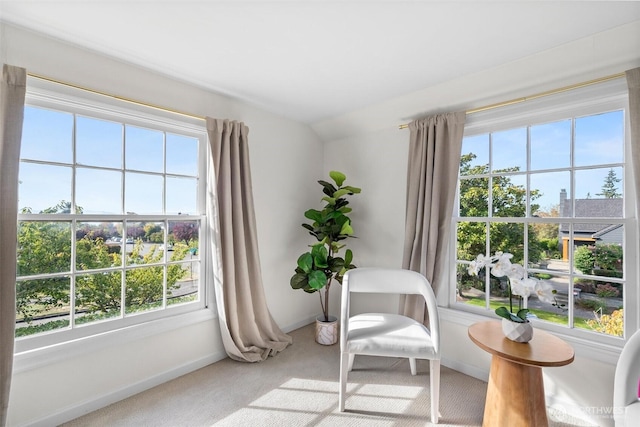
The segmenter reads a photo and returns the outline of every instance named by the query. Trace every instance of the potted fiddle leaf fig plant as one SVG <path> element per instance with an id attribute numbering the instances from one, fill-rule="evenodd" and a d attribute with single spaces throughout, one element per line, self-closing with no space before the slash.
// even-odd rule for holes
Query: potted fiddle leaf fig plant
<path id="1" fill-rule="evenodd" d="M 346 177 L 343 173 L 336 171 L 331 171 L 329 175 L 333 183 L 322 180 L 317 181 L 322 187 L 323 195 L 322 200 L 325 204 L 322 210 L 312 209 L 307 210 L 304 215 L 311 223 L 301 224 L 316 240 L 315 244 L 310 245 L 310 250 L 304 253 L 298 258 L 295 273 L 290 280 L 290 284 L 293 289 L 301 289 L 308 293 L 319 292 L 322 314 L 316 320 L 316 341 L 322 344 L 329 345 L 337 343 L 337 318 L 329 315 L 329 293 L 331 286 L 334 281 L 341 284 L 344 274 L 349 270 L 356 267 L 353 263 L 353 254 L 351 250 L 345 248 L 344 240 L 353 236 L 351 221 L 348 215 L 352 210 L 348 205 L 349 201 L 347 197 L 361 192 L 360 188 L 344 185 Z M 339 254 L 344 249 L 344 258 Z"/>

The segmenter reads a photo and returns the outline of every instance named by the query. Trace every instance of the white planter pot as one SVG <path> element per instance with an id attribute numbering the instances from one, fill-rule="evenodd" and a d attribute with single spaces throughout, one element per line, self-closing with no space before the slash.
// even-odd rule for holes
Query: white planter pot
<path id="1" fill-rule="evenodd" d="M 533 327 L 531 322 L 527 321 L 523 323 L 514 322 L 503 318 L 502 321 L 502 329 L 505 336 L 509 339 L 516 342 L 524 343 L 528 342 L 532 339 L 533 335 Z"/>
<path id="2" fill-rule="evenodd" d="M 336 316 L 329 316 L 329 321 L 324 321 L 324 315 L 321 315 L 316 318 L 315 337 L 317 343 L 324 345 L 332 345 L 337 343 L 338 337 L 338 324 Z"/>

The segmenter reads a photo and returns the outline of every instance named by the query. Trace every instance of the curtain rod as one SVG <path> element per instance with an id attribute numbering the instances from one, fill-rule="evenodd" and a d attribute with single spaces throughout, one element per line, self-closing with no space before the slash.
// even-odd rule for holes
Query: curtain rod
<path id="1" fill-rule="evenodd" d="M 70 87 L 92 93 L 126 102 L 132 104 L 151 108 L 157 110 L 176 114 L 190 118 L 201 120 L 205 120 L 205 117 L 199 116 L 173 109 L 140 101 L 125 97 L 108 93 L 78 85 L 62 81 L 52 78 L 28 72 L 27 75 L 30 77 L 35 78 Z"/>
<path id="2" fill-rule="evenodd" d="M 467 115 L 490 110 L 515 104 L 548 96 L 596 84 L 625 77 L 625 72 L 615 74 L 587 81 L 554 89 L 531 95 L 497 103 L 480 107 L 466 111 Z M 399 125 L 399 129 L 403 129 L 408 128 L 409 123 Z"/>

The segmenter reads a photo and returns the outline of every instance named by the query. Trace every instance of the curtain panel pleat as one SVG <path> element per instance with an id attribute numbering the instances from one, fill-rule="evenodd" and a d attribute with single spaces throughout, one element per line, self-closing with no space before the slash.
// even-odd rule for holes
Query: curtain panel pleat
<path id="1" fill-rule="evenodd" d="M 403 267 L 423 274 L 430 282 L 437 296 L 440 290 L 446 289 L 447 266 L 446 265 L 452 214 L 458 174 L 464 126 L 466 115 L 463 111 L 436 115 L 409 123 L 410 141 L 407 176 L 405 234 L 403 260 Z M 428 317 L 424 300 L 415 296 L 403 296 L 400 302 L 400 312 L 426 324 Z"/>
<path id="2" fill-rule="evenodd" d="M 636 219 L 640 218 L 640 67 L 625 72 L 628 87 L 629 105 L 630 132 L 631 150 L 631 164 L 633 172 L 636 197 Z"/>
<path id="3" fill-rule="evenodd" d="M 0 426 L 6 426 L 12 373 L 15 330 L 16 268 L 18 192 L 18 172 L 26 86 L 26 69 L 4 64 L 0 89 L 0 266 Z"/>
<path id="4" fill-rule="evenodd" d="M 215 279 L 215 291 L 223 341 L 227 354 L 234 360 L 249 362 L 259 362 L 283 350 L 292 342 L 292 338 L 282 332 L 273 319 L 267 307 L 262 279 L 258 247 L 249 158 L 248 135 L 249 129 L 243 123 L 207 117 L 206 124 L 211 151 L 214 182 L 215 193 L 208 196 L 208 214 L 212 220 L 212 248 L 218 256 L 218 272 Z"/>

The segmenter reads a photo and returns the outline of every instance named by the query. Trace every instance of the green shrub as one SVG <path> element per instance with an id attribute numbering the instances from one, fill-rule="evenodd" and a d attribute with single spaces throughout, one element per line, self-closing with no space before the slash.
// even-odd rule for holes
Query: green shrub
<path id="1" fill-rule="evenodd" d="M 616 271 L 621 269 L 623 254 L 622 246 L 615 244 L 597 244 L 594 251 L 594 262 L 600 269 L 605 270 Z"/>
<path id="2" fill-rule="evenodd" d="M 584 274 L 591 274 L 594 266 L 594 262 L 593 247 L 587 246 L 580 246 L 575 250 L 574 255 L 574 266 Z"/>

